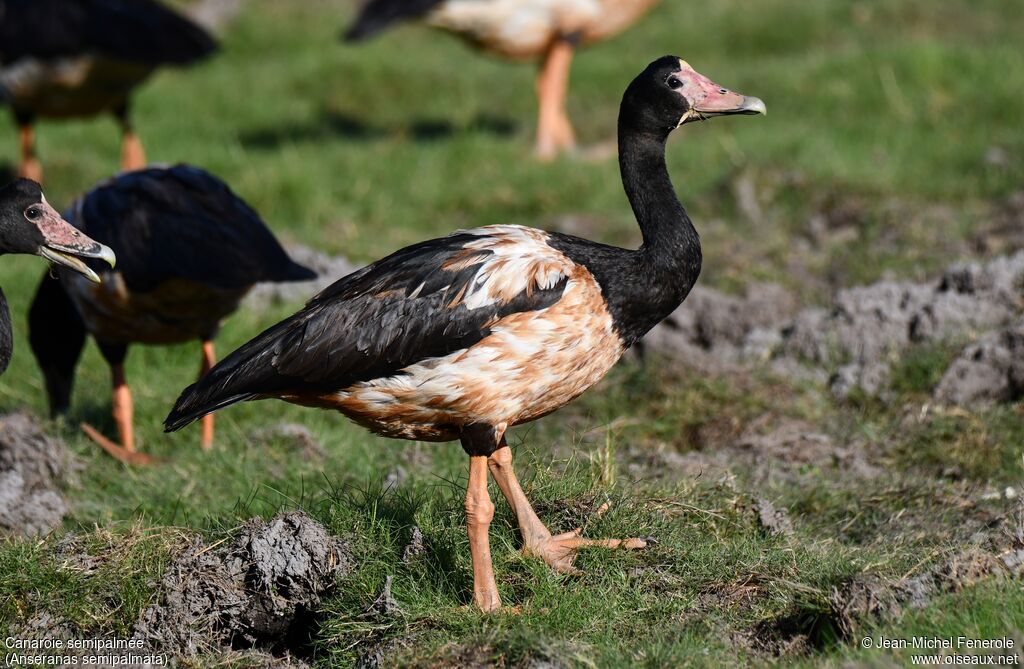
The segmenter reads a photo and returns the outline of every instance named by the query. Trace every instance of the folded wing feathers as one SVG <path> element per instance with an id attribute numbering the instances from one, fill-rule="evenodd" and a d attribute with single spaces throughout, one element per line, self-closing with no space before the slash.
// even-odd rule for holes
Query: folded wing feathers
<path id="1" fill-rule="evenodd" d="M 399 374 L 409 365 L 469 348 L 491 333 L 491 327 L 510 314 L 542 310 L 559 301 L 567 287 L 574 264 L 547 244 L 545 233 L 513 226 L 497 226 L 461 232 L 404 249 L 334 283 L 311 300 L 303 310 L 260 335 L 223 360 L 210 374 L 183 394 L 165 424 L 174 430 L 214 409 L 255 396 L 287 392 L 332 392 L 361 381 Z"/>

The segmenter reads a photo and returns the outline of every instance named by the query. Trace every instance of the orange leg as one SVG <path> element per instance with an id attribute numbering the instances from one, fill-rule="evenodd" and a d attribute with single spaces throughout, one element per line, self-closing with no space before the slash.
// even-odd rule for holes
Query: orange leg
<path id="1" fill-rule="evenodd" d="M 133 402 L 130 390 L 127 384 L 123 364 L 112 365 L 112 411 L 118 430 L 120 444 L 113 442 L 87 423 L 82 423 L 81 427 L 86 435 L 112 456 L 125 464 L 134 465 L 144 465 L 152 463 L 154 459 L 150 456 L 137 452 L 135 448 L 133 426 Z"/>
<path id="2" fill-rule="evenodd" d="M 124 122 L 122 126 L 123 130 L 122 141 L 121 164 L 121 171 L 131 171 L 144 168 L 147 164 L 145 154 L 141 140 L 129 123 Z"/>
<path id="3" fill-rule="evenodd" d="M 23 124 L 19 126 L 19 136 L 20 162 L 18 170 L 18 176 L 36 181 L 41 183 L 43 176 L 42 167 L 35 154 L 35 142 L 34 129 L 31 124 Z"/>
<path id="4" fill-rule="evenodd" d="M 491 473 L 516 515 L 524 543 L 525 554 L 539 556 L 555 570 L 563 572 L 574 572 L 573 562 L 579 549 L 586 546 L 635 549 L 644 548 L 647 541 L 637 538 L 623 540 L 615 539 L 603 539 L 597 540 L 581 538 L 582 528 L 553 536 L 539 519 L 525 495 L 513 470 L 511 449 L 502 441 L 502 446 L 488 458 L 488 465 Z M 597 511 L 598 515 L 604 513 L 609 505 L 605 504 Z"/>
<path id="5" fill-rule="evenodd" d="M 487 488 L 488 478 L 488 458 L 484 456 L 470 456 L 469 480 L 465 505 L 467 517 L 467 527 L 473 566 L 474 584 L 474 602 L 484 612 L 497 611 L 501 606 L 501 600 L 496 586 L 489 544 L 489 528 L 494 512 L 494 506 L 490 499 Z"/>
<path id="6" fill-rule="evenodd" d="M 214 365 L 216 361 L 214 343 L 210 340 L 204 340 L 202 343 L 202 351 L 203 357 L 198 378 L 201 378 L 207 374 Z M 210 413 L 205 416 L 201 419 L 202 432 L 201 437 L 201 446 L 204 450 L 208 450 L 212 448 L 214 435 L 214 414 Z"/>
<path id="7" fill-rule="evenodd" d="M 547 53 L 537 80 L 539 107 L 536 153 L 541 160 L 552 160 L 559 151 L 571 149 L 575 146 L 575 137 L 566 107 L 567 94 L 573 51 L 573 45 L 564 40 L 556 40 L 552 44 Z"/>

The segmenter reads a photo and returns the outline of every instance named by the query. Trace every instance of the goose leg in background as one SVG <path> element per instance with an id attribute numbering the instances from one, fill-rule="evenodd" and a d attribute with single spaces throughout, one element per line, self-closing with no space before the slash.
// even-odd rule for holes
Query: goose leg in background
<path id="1" fill-rule="evenodd" d="M 216 363 L 215 348 L 212 340 L 202 340 L 202 361 L 198 378 L 200 379 L 208 373 Z M 201 419 L 202 432 L 201 437 L 201 447 L 205 450 L 210 450 L 213 445 L 215 420 L 214 413 L 209 413 Z"/>
<path id="2" fill-rule="evenodd" d="M 112 413 L 117 428 L 120 444 L 113 442 L 87 423 L 82 423 L 81 427 L 84 433 L 114 458 L 128 465 L 145 465 L 153 462 L 153 458 L 136 451 L 133 424 L 134 411 L 132 395 L 126 380 L 124 362 L 128 348 L 122 345 L 110 345 L 100 343 L 100 350 L 110 364 L 112 377 Z"/>
<path id="3" fill-rule="evenodd" d="M 33 122 L 29 119 L 18 119 L 20 161 L 18 169 L 18 176 L 42 183 L 43 175 L 42 167 L 35 153 L 35 136 Z"/>
<path id="4" fill-rule="evenodd" d="M 635 549 L 646 547 L 647 541 L 637 538 L 621 539 L 591 539 L 581 538 L 583 527 L 554 536 L 539 519 L 523 491 L 513 469 L 511 451 L 502 436 L 499 448 L 488 457 L 488 465 L 491 473 L 516 515 L 524 543 L 524 553 L 540 557 L 556 571 L 571 573 L 575 571 L 573 563 L 579 549 L 588 546 Z M 598 516 L 606 511 L 609 505 L 605 504 L 597 511 Z"/>
<path id="5" fill-rule="evenodd" d="M 558 112 L 555 136 L 556 144 L 558 151 L 570 151 L 576 147 L 576 139 L 575 134 L 568 111 L 568 94 L 571 76 L 571 67 L 574 53 L 580 41 L 580 35 L 573 35 L 560 42 L 561 47 L 556 46 L 555 61 L 556 73 L 558 86 L 556 99 Z"/>
<path id="6" fill-rule="evenodd" d="M 130 117 L 129 105 L 127 103 L 115 112 L 122 130 L 121 171 L 131 171 L 144 168 L 147 164 L 145 154 L 141 140 L 134 130 Z"/>
<path id="7" fill-rule="evenodd" d="M 566 106 L 569 78 L 574 49 L 572 40 L 558 38 L 553 41 L 546 54 L 537 82 L 539 109 L 536 151 L 538 157 L 543 160 L 551 160 L 561 151 L 575 147 L 575 137 L 568 115 Z"/>

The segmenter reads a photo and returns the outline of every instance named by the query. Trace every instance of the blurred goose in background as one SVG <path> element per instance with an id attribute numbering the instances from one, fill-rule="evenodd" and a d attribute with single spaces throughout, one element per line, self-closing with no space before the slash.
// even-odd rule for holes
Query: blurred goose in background
<path id="1" fill-rule="evenodd" d="M 79 258 L 98 258 L 113 266 L 115 257 L 111 249 L 94 241 L 66 222 L 46 201 L 39 184 L 25 179 L 20 179 L 0 188 L 0 254 L 29 254 L 38 255 L 54 263 L 68 268 L 91 281 L 98 282 L 99 278 L 94 271 L 84 264 Z M 7 370 L 13 351 L 13 337 L 9 310 L 5 295 L 0 289 L 0 374 Z M 51 327 L 45 323 L 40 327 Z"/>
<path id="2" fill-rule="evenodd" d="M 120 443 L 113 442 L 88 425 L 82 425 L 87 434 L 110 454 L 128 464 L 145 464 L 152 459 L 136 450 L 132 423 L 133 402 L 125 376 L 124 362 L 129 344 L 169 344 L 199 340 L 202 346 L 200 377 L 214 364 L 214 340 L 223 319 L 235 311 L 241 299 L 258 282 L 306 281 L 316 277 L 315 272 L 292 261 L 256 212 L 217 178 L 198 168 L 181 165 L 125 173 L 96 187 L 73 205 L 66 217 L 75 227 L 112 247 L 125 261 L 115 270 L 100 271 L 104 283 L 96 286 L 67 271 L 44 277 L 30 310 L 29 324 L 32 349 L 43 372 L 52 414 L 64 413 L 70 406 L 75 368 L 87 335 L 91 333 L 112 370 L 113 410 Z M 204 423 L 201 444 L 208 449 L 213 443 L 213 422 Z"/>
<path id="3" fill-rule="evenodd" d="M 458 34 L 475 46 L 489 52 L 515 59 L 542 60 L 536 86 L 539 103 L 536 145 L 537 156 L 546 160 L 575 146 L 575 135 L 567 111 L 566 102 L 572 57 L 577 47 L 606 39 L 624 30 L 637 20 L 660 0 L 368 0 L 345 35 L 346 40 L 355 41 L 367 38 L 398 22 L 422 18 L 430 25 Z"/>
<path id="4" fill-rule="evenodd" d="M 141 169 L 146 161 L 141 142 L 130 122 L 130 94 L 158 67 L 165 65 L 187 66 L 208 56 L 218 47 L 212 37 L 194 23 L 153 0 L 0 0 L 0 103 L 11 106 L 19 129 L 20 158 L 19 175 L 41 182 L 43 170 L 35 154 L 33 124 L 36 118 L 65 118 L 91 116 L 106 112 L 113 113 L 122 128 L 122 170 Z"/>
<path id="5" fill-rule="evenodd" d="M 585 546 L 643 548 L 644 540 L 594 540 L 581 538 L 579 530 L 553 536 L 535 514 L 513 471 L 505 430 L 556 411 L 599 381 L 629 347 L 682 303 L 699 277 L 702 259 L 699 236 L 673 188 L 664 157 L 668 134 L 685 123 L 723 115 L 765 113 L 764 102 L 723 89 L 678 58 L 667 56 L 652 63 L 628 86 L 621 103 L 618 130 L 621 179 L 643 235 L 639 250 L 619 248 L 565 235 L 510 224 L 459 231 L 403 249 L 341 279 L 317 295 L 302 310 L 246 343 L 182 393 L 164 424 L 170 432 L 236 402 L 268 398 L 336 410 L 378 434 L 393 438 L 441 442 L 459 439 L 470 460 L 466 507 L 474 573 L 474 600 L 487 612 L 501 606 L 491 564 L 488 531 L 494 509 L 487 491 L 488 470 L 514 510 L 527 552 L 541 557 L 553 568 L 570 572 L 578 548 Z"/>

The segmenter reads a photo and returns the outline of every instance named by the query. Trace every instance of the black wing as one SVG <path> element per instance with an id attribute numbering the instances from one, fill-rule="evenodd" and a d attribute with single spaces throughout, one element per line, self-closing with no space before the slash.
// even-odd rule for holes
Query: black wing
<path id="1" fill-rule="evenodd" d="M 201 169 L 184 165 L 168 168 L 151 168 L 121 175 L 92 190 L 66 213 L 66 219 L 91 237 L 111 247 L 118 256 L 117 268 L 132 291 L 145 292 L 170 279 L 185 279 L 220 288 L 239 288 L 263 281 L 295 281 L 315 278 L 315 272 L 292 261 L 256 212 L 232 192 L 225 183 Z"/>
<path id="2" fill-rule="evenodd" d="M 216 51 L 217 43 L 203 28 L 177 13 L 153 0 L 0 0 L 0 62 L 7 63 L 24 57 L 47 58 L 93 53 L 100 53 L 114 58 L 155 65 L 164 64 L 186 65 L 199 60 Z"/>
<path id="3" fill-rule="evenodd" d="M 510 314 L 543 309 L 560 300 L 569 279 L 564 275 L 548 286 L 527 285 L 513 297 L 468 308 L 462 298 L 475 286 L 503 277 L 486 276 L 487 261 L 495 252 L 484 249 L 466 250 L 466 244 L 482 239 L 478 233 L 456 233 L 450 236 L 411 246 L 342 279 L 320 293 L 301 311 L 267 330 L 224 359 L 201 380 L 184 391 L 164 424 L 168 431 L 176 430 L 218 408 L 263 395 L 332 393 L 358 382 L 399 374 L 402 369 L 425 359 L 444 356 L 475 344 L 490 334 L 492 324 Z"/>
<path id="4" fill-rule="evenodd" d="M 424 16 L 445 0 L 368 0 L 363 6 L 357 18 L 344 34 L 345 41 L 356 41 L 368 38 L 382 31 L 395 23 L 414 19 Z"/>

